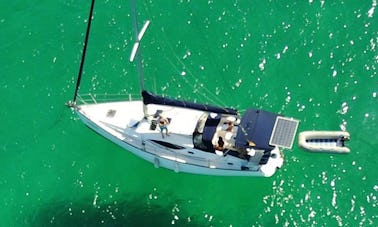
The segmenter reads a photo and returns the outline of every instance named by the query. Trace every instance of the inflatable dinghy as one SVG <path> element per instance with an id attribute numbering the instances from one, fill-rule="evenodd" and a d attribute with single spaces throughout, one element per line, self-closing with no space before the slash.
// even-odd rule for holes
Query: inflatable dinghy
<path id="1" fill-rule="evenodd" d="M 350 141 L 350 135 L 348 132 L 340 131 L 304 131 L 299 134 L 298 141 L 299 146 L 307 150 L 315 152 L 322 152 L 345 153 L 349 153 L 350 149 L 345 146 L 345 141 Z"/>

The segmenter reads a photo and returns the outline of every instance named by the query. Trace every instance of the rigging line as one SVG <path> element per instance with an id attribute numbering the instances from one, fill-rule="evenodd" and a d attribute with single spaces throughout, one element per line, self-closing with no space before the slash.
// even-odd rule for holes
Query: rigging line
<path id="1" fill-rule="evenodd" d="M 190 75 L 194 78 L 195 78 L 193 73 L 189 70 L 185 63 L 181 60 L 173 49 L 172 45 L 170 43 L 167 38 L 166 33 L 162 32 L 163 35 L 162 36 L 166 43 L 168 43 L 168 47 L 175 57 L 180 64 L 185 68 L 186 68 L 189 74 Z M 225 106 L 225 103 L 217 96 L 212 92 L 205 87 L 201 86 L 200 88 L 201 88 L 210 96 L 212 96 L 212 98 L 210 98 L 200 93 L 204 98 L 211 101 L 212 102 L 214 102 L 215 99 L 215 102 L 224 106 Z M 175 67 L 175 66 L 171 60 L 166 57 L 165 57 L 168 61 L 176 70 L 178 72 L 180 72 L 177 67 Z M 190 85 L 193 89 L 195 89 L 191 82 L 190 84 L 187 78 L 184 78 L 185 82 Z M 145 7 L 144 7 L 147 12 L 151 13 L 150 9 L 148 6 L 150 5 L 145 4 Z M 158 38 L 157 42 L 160 43 L 159 39 Z"/>
<path id="2" fill-rule="evenodd" d="M 219 53 L 214 53 L 213 49 L 212 48 L 208 48 L 211 46 L 207 38 L 204 38 L 206 37 L 205 34 L 207 35 L 209 33 L 204 33 L 204 31 L 200 29 L 199 28 L 200 37 L 204 37 L 202 39 L 203 41 L 206 45 L 203 46 L 205 46 L 207 51 L 210 52 L 210 56 L 214 56 L 218 59 L 215 61 L 210 61 L 209 64 L 216 68 L 215 72 L 216 71 L 220 72 L 217 74 L 223 77 L 221 78 L 225 77 L 222 75 L 226 74 L 221 69 L 220 71 L 221 67 L 218 62 L 222 62 L 219 60 L 223 60 L 220 57 Z M 196 24 L 197 27 L 201 27 L 202 23 L 200 22 L 196 16 L 194 16 L 192 17 L 193 21 L 193 24 Z M 198 14 L 197 13 L 192 7 L 190 3 L 188 6 L 188 7 L 192 15 L 194 15 Z M 233 92 L 229 93 L 228 93 L 233 99 L 237 99 L 237 98 Z M 229 85 L 224 82 L 223 82 L 223 86 L 227 85 Z M 226 81 L 227 80 L 223 80 L 221 81 Z"/>
<path id="3" fill-rule="evenodd" d="M 201 86 L 198 88 L 194 87 L 193 83 L 190 83 L 188 79 L 184 77 L 183 78 L 183 79 L 186 83 L 188 85 L 194 90 L 198 89 L 199 91 L 201 88 L 205 90 L 208 94 L 213 96 L 213 100 L 205 95 L 201 93 L 198 94 L 200 94 L 206 99 L 211 101 L 211 102 L 215 104 L 214 101 L 215 100 L 217 101 L 215 102 L 224 106 L 225 104 L 217 97 L 207 89 L 205 87 Z M 175 68 L 176 71 L 180 71 L 178 69 L 169 58 L 165 57 L 167 62 L 169 62 L 173 68 Z M 189 69 L 189 74 L 193 75 Z"/>
<path id="4" fill-rule="evenodd" d="M 201 85 L 196 87 L 194 86 L 198 81 L 198 79 L 194 77 L 194 75 L 189 69 L 187 70 L 188 74 L 189 75 L 196 79 L 194 79 L 195 83 L 190 83 L 189 79 L 185 77 L 183 77 L 184 81 L 188 84 L 194 89 L 192 90 L 204 90 L 207 95 L 204 94 L 200 92 L 198 93 L 207 100 L 210 100 L 212 103 L 225 106 L 225 104 L 220 98 L 213 94 L 213 92 L 212 92 L 204 86 Z M 212 97 L 209 97 L 210 96 Z"/>
<path id="5" fill-rule="evenodd" d="M 175 53 L 172 46 L 168 40 L 165 33 L 163 31 L 162 35 L 164 39 L 168 45 L 167 45 L 170 50 L 173 54 L 173 55 L 180 64 L 186 69 L 190 76 L 191 75 L 194 79 L 194 75 L 186 65 L 178 56 L 179 55 Z M 209 91 L 206 87 L 201 86 L 202 89 L 206 91 L 209 96 L 212 96 L 212 100 L 211 98 L 210 101 L 212 101 L 216 100 L 216 102 L 222 105 L 226 105 L 221 101 L 221 99 L 215 95 L 214 94 L 214 93 Z M 181 72 L 174 65 L 172 61 L 166 57 L 167 61 L 178 71 L 176 72 Z M 186 82 L 191 85 L 192 88 L 194 88 L 191 83 L 190 84 L 186 78 L 185 77 Z M 202 96 L 209 100 L 210 99 L 206 96 L 204 95 Z"/>
<path id="6" fill-rule="evenodd" d="M 187 65 L 181 60 L 173 49 L 172 45 L 170 43 L 167 38 L 166 33 L 162 32 L 162 36 L 165 41 L 165 43 L 168 43 L 168 47 L 173 54 L 177 60 L 184 68 L 188 69 L 189 68 L 185 66 Z M 210 102 L 214 102 L 215 99 L 217 104 L 225 105 L 224 102 L 222 102 L 220 98 L 215 95 L 206 88 L 202 86 L 200 87 L 204 90 L 206 91 L 209 96 L 212 96 L 212 99 L 202 94 L 202 96 L 206 99 L 212 101 Z M 149 6 L 149 5 L 144 2 L 144 9 L 149 13 L 147 14 L 151 14 L 151 12 Z M 177 72 L 180 72 L 176 66 L 175 66 L 171 60 L 166 57 L 165 57 L 171 65 L 175 68 Z M 191 86 L 194 90 L 194 86 L 193 86 L 191 82 L 190 84 L 187 78 L 184 78 L 185 82 Z M 189 70 L 187 70 L 189 74 L 190 75 L 194 78 L 195 78 L 193 73 Z M 160 43 L 160 39 L 159 40 L 158 38 L 157 43 Z"/>
<path id="7" fill-rule="evenodd" d="M 187 69 L 188 73 L 194 78 L 193 74 L 182 60 L 181 60 L 173 49 L 171 44 L 170 43 L 167 38 L 166 33 L 162 32 L 162 36 L 164 39 L 166 44 L 167 43 L 169 44 L 167 45 L 169 49 L 173 55 L 182 66 Z M 202 95 L 205 99 L 209 100 L 213 103 L 215 99 L 217 104 L 225 105 L 221 100 L 220 98 L 215 95 L 206 88 L 202 86 L 200 87 L 204 90 L 206 91 L 209 96 L 212 96 L 212 99 L 209 99 L 209 97 Z M 165 59 L 175 68 L 177 72 L 180 72 L 177 67 L 176 68 L 172 61 L 165 56 Z M 191 86 L 194 90 L 194 86 L 185 78 L 185 82 Z M 150 11 L 148 7 L 148 6 L 145 6 L 145 8 L 149 13 Z M 161 43 L 159 38 L 156 42 L 159 43 Z"/>
<path id="8" fill-rule="evenodd" d="M 87 47 L 89 36 L 92 19 L 93 12 L 95 1 L 96 0 L 92 0 L 91 5 L 90 12 L 89 12 L 87 28 L 85 38 L 82 54 L 81 62 L 77 80 L 76 83 L 76 87 L 73 102 L 74 104 L 76 101 L 78 92 L 80 85 L 82 75 L 85 59 Z"/>
<path id="9" fill-rule="evenodd" d="M 166 41 L 168 47 L 173 54 L 177 61 L 185 68 L 189 75 L 190 75 L 194 78 L 195 78 L 194 75 L 182 60 L 182 59 L 177 56 L 179 55 L 175 53 L 172 46 L 168 40 L 165 33 L 163 31 L 163 37 Z M 202 96 L 211 101 L 213 101 L 215 100 L 218 104 L 225 105 L 225 103 L 221 101 L 221 99 L 208 89 L 205 87 L 201 86 L 201 87 L 209 96 L 213 96 L 210 98 L 204 95 Z M 180 72 L 180 70 L 179 70 L 175 67 L 178 72 Z M 173 66 L 173 64 L 169 59 L 169 61 Z M 195 87 L 193 86 L 192 86 L 193 88 Z M 187 83 L 189 83 L 188 81 Z"/>

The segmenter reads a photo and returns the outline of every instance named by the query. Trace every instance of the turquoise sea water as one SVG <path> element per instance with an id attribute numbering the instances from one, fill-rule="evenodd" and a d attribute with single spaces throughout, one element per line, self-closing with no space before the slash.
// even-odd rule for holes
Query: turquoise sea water
<path id="1" fill-rule="evenodd" d="M 377 172 L 378 130 L 377 120 L 378 108 L 378 26 L 376 0 L 356 1 L 200 1 L 188 0 L 176 1 L 154 0 L 138 2 L 139 21 L 151 19 L 151 24 L 143 39 L 144 70 L 147 88 L 158 93 L 191 100 L 235 107 L 242 110 L 253 106 L 291 116 L 301 121 L 299 130 L 346 130 L 351 133 L 350 154 L 344 155 L 310 153 L 299 149 L 297 145 L 285 154 L 285 164 L 272 178 L 215 177 L 176 173 L 163 169 L 159 169 L 125 151 L 86 128 L 64 104 L 72 98 L 81 55 L 90 1 L 17 1 L 0 1 L 0 88 L 2 125 L 0 129 L 0 226 L 378 226 L 378 176 Z M 129 1 L 101 1 L 97 0 L 81 89 L 81 93 L 135 93 L 139 91 L 135 65 L 128 62 L 133 40 Z"/>

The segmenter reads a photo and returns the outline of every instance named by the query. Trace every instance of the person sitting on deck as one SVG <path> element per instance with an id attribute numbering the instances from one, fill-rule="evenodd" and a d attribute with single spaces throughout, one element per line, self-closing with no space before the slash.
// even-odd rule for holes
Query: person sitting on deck
<path id="1" fill-rule="evenodd" d="M 224 142 L 222 137 L 220 136 L 219 135 L 218 141 L 215 147 L 216 150 L 223 151 L 224 149 Z"/>
<path id="2" fill-rule="evenodd" d="M 159 115 L 158 122 L 161 133 L 163 138 L 164 138 L 164 130 L 166 134 L 168 136 L 169 136 L 168 127 L 167 127 L 169 123 L 169 120 L 163 116 L 161 115 Z"/>
<path id="3" fill-rule="evenodd" d="M 228 121 L 224 123 L 228 125 L 227 126 L 226 131 L 228 132 L 232 132 L 233 131 L 234 123 L 230 121 Z"/>

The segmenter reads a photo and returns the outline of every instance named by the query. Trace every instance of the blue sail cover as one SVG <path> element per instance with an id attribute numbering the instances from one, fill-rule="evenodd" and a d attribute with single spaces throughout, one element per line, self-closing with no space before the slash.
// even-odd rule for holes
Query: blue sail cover
<path id="1" fill-rule="evenodd" d="M 252 142 L 256 145 L 253 147 L 270 151 L 274 148 L 268 144 L 272 133 L 277 116 L 280 115 L 262 110 L 253 109 L 249 109 L 243 116 L 241 120 L 235 141 L 236 147 L 243 149 L 250 147 L 248 142 Z"/>
<path id="2" fill-rule="evenodd" d="M 145 105 L 150 104 L 156 104 L 187 108 L 199 110 L 216 113 L 224 114 L 237 115 L 237 111 L 235 109 L 229 108 L 224 108 L 208 105 L 195 103 L 186 101 L 182 101 L 163 97 L 155 95 L 147 91 L 143 90 L 142 92 L 143 102 Z"/>

